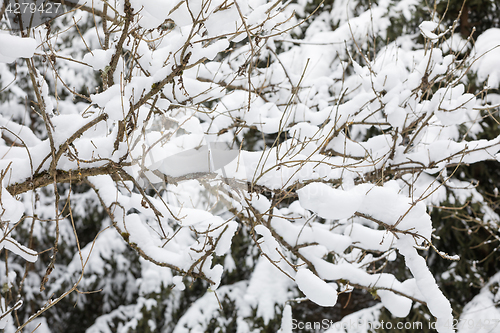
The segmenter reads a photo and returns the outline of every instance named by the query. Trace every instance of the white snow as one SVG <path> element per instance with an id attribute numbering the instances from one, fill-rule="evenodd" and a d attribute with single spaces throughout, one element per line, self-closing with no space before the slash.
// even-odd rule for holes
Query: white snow
<path id="1" fill-rule="evenodd" d="M 114 55 L 115 50 L 113 49 L 109 49 L 107 50 L 93 50 L 93 51 L 86 54 L 83 58 L 83 62 L 87 63 L 88 64 L 94 68 L 94 70 L 105 70 L 105 67 L 110 63 L 113 53 Z"/>
<path id="2" fill-rule="evenodd" d="M 282 316 L 282 321 L 280 329 L 278 332 L 281 333 L 292 333 L 292 309 L 290 305 L 291 304 L 286 304 L 283 311 Z"/>
<path id="3" fill-rule="evenodd" d="M 477 60 L 472 65 L 472 71 L 476 72 L 480 81 L 486 81 L 489 88 L 498 88 L 500 85 L 500 69 L 498 65 L 498 60 L 500 56 L 500 28 L 492 28 L 487 30 L 478 37 L 474 45 L 474 49 Z"/>
<path id="4" fill-rule="evenodd" d="M 430 21 L 423 21 L 419 26 L 419 28 L 423 36 L 430 39 L 431 40 L 435 40 L 439 38 L 439 37 L 441 37 L 434 33 L 434 32 L 439 25 L 438 23 Z"/>
<path id="5" fill-rule="evenodd" d="M 323 306 L 334 306 L 337 302 L 337 292 L 335 288 L 321 279 L 312 272 L 305 268 L 300 268 L 295 276 L 295 280 L 299 289 L 312 301 L 317 304 Z"/>
<path id="6" fill-rule="evenodd" d="M 414 239 L 408 235 L 404 235 L 398 240 L 397 245 L 399 251 L 405 258 L 405 262 L 414 277 L 419 290 L 423 296 L 431 313 L 437 318 L 436 328 L 440 333 L 445 332 L 454 332 L 453 327 L 449 324 L 453 322 L 452 310 L 450 302 L 448 301 L 439 288 L 426 263 L 424 258 L 419 255 L 417 251 L 413 246 L 415 243 Z"/>
<path id="7" fill-rule="evenodd" d="M 500 273 L 497 273 L 482 287 L 480 291 L 470 302 L 466 304 L 460 316 L 457 321 L 455 321 L 458 333 L 487 333 L 496 331 L 500 322 L 500 312 L 497 305 L 500 300 L 499 286 L 500 280 Z"/>
<path id="8" fill-rule="evenodd" d="M 313 211 L 323 218 L 334 219 L 342 219 L 350 217 L 355 213 L 362 204 L 363 195 L 355 191 L 346 191 L 332 188 L 326 184 L 320 183 L 312 183 L 297 191 L 301 205 L 305 208 Z"/>
<path id="9" fill-rule="evenodd" d="M 0 31 L 0 45 L 3 45 L 0 49 L 0 63 L 10 63 L 14 61 L 18 58 L 31 58 L 33 55 L 37 46 L 36 40 L 32 38 L 22 38 L 18 36 L 11 35 L 7 32 L 3 31 Z"/>
<path id="10" fill-rule="evenodd" d="M 131 179 L 117 179 L 121 174 L 87 177 L 110 215 L 112 228 L 103 230 L 97 240 L 81 250 L 88 260 L 82 286 L 89 287 L 108 271 L 107 261 L 117 257 L 119 269 L 127 270 L 128 259 L 122 255 L 128 246 L 140 250 L 140 280 L 126 279 L 128 296 L 139 294 L 135 303 L 106 311 L 88 331 L 106 330 L 117 317 L 123 330 L 134 329 L 142 315 L 141 308 L 152 309 L 158 302 L 150 296 L 168 289 L 176 303 L 192 279 L 170 271 L 199 273 L 212 282 L 204 296 L 193 302 L 175 326 L 174 332 L 204 332 L 211 320 L 219 320 L 219 300 L 231 299 L 237 309 L 237 332 L 251 332 L 247 317 L 256 316 L 268 324 L 284 306 L 281 332 L 292 332 L 291 301 L 301 293 L 320 306 L 335 306 L 338 294 L 358 285 L 377 293 L 382 303 L 342 319 L 376 319 L 382 305 L 396 317 L 406 317 L 412 306 L 411 296 L 426 303 L 441 332 L 451 331 L 445 324 L 453 319 L 452 310 L 417 248 L 432 240 L 433 225 L 427 209 L 448 202 L 464 204 L 468 201 L 484 207 L 484 199 L 474 186 L 449 174 L 449 167 L 499 158 L 500 139 L 476 140 L 481 134 L 479 103 L 500 103 L 500 98 L 493 93 L 481 101 L 467 91 L 469 83 L 458 80 L 445 84 L 449 74 L 463 75 L 461 66 L 448 51 L 459 52 L 468 42 L 453 36 L 443 48 L 438 43 L 446 33 L 439 23 L 425 20 L 419 27 L 422 35 L 432 42 L 425 48 L 415 42 L 416 35 L 399 37 L 365 60 L 350 49 L 363 52 L 372 45 L 372 38 L 387 40 L 387 28 L 399 14 L 409 20 L 419 3 L 414 0 L 373 2 L 371 10 L 361 13 L 355 1 L 339 0 L 305 26 L 286 31 L 300 20 L 290 9 L 303 13 L 307 0 L 300 0 L 282 11 L 281 2 L 253 0 L 228 3 L 224 0 L 198 1 L 130 0 L 134 13 L 133 33 L 127 39 L 114 76 L 115 84 L 102 92 L 96 70 L 106 71 L 119 36 L 112 31 L 109 50 L 102 50 L 101 28 L 81 33 L 85 44 L 75 37 L 63 51 L 54 39 L 59 78 L 49 66 L 37 69 L 35 82 L 43 100 L 39 101 L 48 115 L 56 149 L 65 149 L 64 143 L 96 117 L 106 113 L 109 118 L 77 136 L 56 165 L 61 172 L 123 163 L 125 171 L 147 192 L 142 194 Z M 44 221 L 54 219 L 51 205 L 28 198 L 42 194 L 29 192 L 13 198 L 5 188 L 48 170 L 52 158 L 50 142 L 26 114 L 24 85 L 5 64 L 0 65 L 1 92 L 10 96 L 1 106 L 0 169 L 2 173 L 0 247 L 34 263 L 41 249 L 31 250 L 9 230 L 24 217 L 42 213 Z M 479 36 L 472 51 L 475 57 L 470 69 L 492 88 L 500 86 L 499 58 L 500 29 L 491 29 Z M 33 56 L 44 37 L 22 38 L 0 31 L 0 63 Z M 473 319 L 477 310 L 497 319 L 495 278 L 467 305 L 462 318 Z M 395 260 L 401 254 L 414 278 L 400 281 L 390 272 L 372 272 L 373 263 Z M 127 118 L 130 108 L 186 61 L 189 67 Z M 54 293 L 83 269 L 77 253 L 51 288 Z M 237 271 L 241 259 L 253 269 L 247 280 L 220 286 L 224 273 Z M 245 258 L 236 258 L 231 250 L 237 231 L 252 239 Z M 91 101 L 73 102 L 59 82 L 90 95 Z M 61 218 L 61 242 L 75 242 L 70 220 Z M 486 206 L 481 211 L 483 225 L 495 226 L 499 216 Z M 54 223 L 35 223 L 33 234 L 44 237 Z M 424 92 L 425 81 L 438 84 L 429 98 Z M 110 16 L 123 15 L 123 2 L 118 2 Z M 81 195 L 75 213 L 86 214 Z M 16 274 L 7 274 L 7 285 L 15 286 Z M 259 67 L 249 56 L 259 54 Z M 19 77 L 26 70 L 19 64 Z M 80 60 L 91 66 L 83 69 Z M 242 41 L 249 36 L 253 44 Z M 102 0 L 94 8 L 102 9 Z"/>

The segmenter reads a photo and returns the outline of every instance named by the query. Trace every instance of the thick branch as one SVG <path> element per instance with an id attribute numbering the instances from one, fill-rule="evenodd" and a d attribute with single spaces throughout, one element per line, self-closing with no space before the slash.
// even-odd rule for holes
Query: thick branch
<path id="1" fill-rule="evenodd" d="M 125 14 L 125 18 L 124 27 L 122 33 L 118 42 L 116 46 L 116 50 L 111 59 L 108 72 L 107 71 L 106 76 L 107 82 L 102 82 L 110 87 L 114 84 L 114 80 L 113 75 L 115 71 L 118 64 L 118 61 L 120 57 L 122 52 L 122 48 L 126 38 L 129 34 L 129 29 L 131 21 L 132 21 L 133 13 L 130 2 L 126 0 L 124 8 Z"/>
<path id="2" fill-rule="evenodd" d="M 57 182 L 60 183 L 79 182 L 84 178 L 89 176 L 106 175 L 111 175 L 116 173 L 121 169 L 121 165 L 112 164 L 108 164 L 104 166 L 91 168 L 84 168 L 73 170 L 55 170 Z M 21 183 L 17 183 L 7 186 L 7 191 L 13 196 L 15 196 L 25 192 L 53 184 L 54 178 L 46 171 L 43 172 Z"/>

